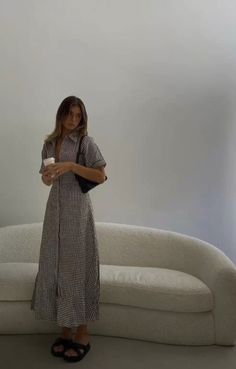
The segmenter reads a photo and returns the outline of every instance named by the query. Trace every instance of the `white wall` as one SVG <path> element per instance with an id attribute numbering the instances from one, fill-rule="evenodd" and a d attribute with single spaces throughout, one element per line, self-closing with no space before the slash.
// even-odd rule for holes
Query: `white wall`
<path id="1" fill-rule="evenodd" d="M 92 191 L 90 195 L 94 205 L 96 221 L 103 221 L 142 225 L 181 232 L 203 239 L 214 244 L 221 249 L 236 263 L 235 241 L 236 201 L 235 149 L 236 85 L 235 81 L 236 57 L 235 1 L 196 0 L 94 1 L 63 0 L 40 1 L 25 0 L 19 1 L 1 2 L 0 24 L 1 30 L 1 54 L 0 63 L 1 83 L 0 96 L 1 118 L 0 158 L 1 164 L 0 225 L 27 223 L 42 221 L 49 189 L 43 185 L 38 172 L 41 160 L 40 154 L 44 136 L 53 130 L 57 107 L 66 96 L 75 95 L 81 97 L 87 108 L 89 120 L 89 135 L 93 136 L 107 161 L 108 182 Z"/>

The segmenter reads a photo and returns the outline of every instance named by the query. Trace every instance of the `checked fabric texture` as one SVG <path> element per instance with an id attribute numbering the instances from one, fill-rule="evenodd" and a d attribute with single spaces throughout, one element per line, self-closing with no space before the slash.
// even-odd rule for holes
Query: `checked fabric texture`
<path id="1" fill-rule="evenodd" d="M 31 304 L 31 309 L 35 311 L 35 318 L 39 319 L 56 321 L 58 326 L 67 327 L 76 327 L 81 324 L 85 324 L 89 321 L 99 320 L 100 273 L 99 264 L 98 244 L 94 219 L 94 212 L 89 193 L 82 193 L 73 172 L 67 172 L 56 179 L 50 189 L 44 216 L 38 270 L 35 281 Z M 87 135 L 82 142 L 81 149 L 80 164 L 88 167 L 107 166 L 99 148 L 92 137 Z M 72 133 L 65 136 L 62 142 L 58 161 L 76 161 L 76 157 L 79 141 L 78 135 Z M 55 150 L 55 140 L 43 145 L 42 152 L 42 164 L 38 173 L 42 173 L 43 165 L 43 159 L 50 157 L 56 157 Z"/>

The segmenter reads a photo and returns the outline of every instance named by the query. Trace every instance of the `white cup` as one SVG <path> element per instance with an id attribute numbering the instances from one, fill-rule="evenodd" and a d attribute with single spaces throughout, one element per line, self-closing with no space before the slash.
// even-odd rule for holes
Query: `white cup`
<path id="1" fill-rule="evenodd" d="M 46 166 L 50 164 L 54 164 L 55 162 L 55 158 L 53 157 L 49 157 L 51 158 L 47 158 L 43 160 L 44 166 Z M 52 178 L 56 175 L 51 175 L 51 179 Z"/>
<path id="2" fill-rule="evenodd" d="M 50 164 L 54 164 L 55 162 L 55 158 L 53 157 L 49 157 L 51 158 L 47 158 L 43 160 L 44 165 L 46 166 Z"/>

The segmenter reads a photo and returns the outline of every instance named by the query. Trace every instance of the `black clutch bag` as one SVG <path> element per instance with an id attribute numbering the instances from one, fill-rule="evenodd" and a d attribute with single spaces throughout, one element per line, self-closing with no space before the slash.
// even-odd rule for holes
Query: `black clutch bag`
<path id="1" fill-rule="evenodd" d="M 101 183 L 96 182 L 86 179 L 83 177 L 77 174 L 75 174 L 75 177 L 77 180 L 83 193 L 86 193 L 95 187 Z M 76 159 L 76 163 L 80 164 L 79 163 L 79 157 L 81 152 L 80 151 L 82 140 L 84 136 L 82 136 L 80 140 L 79 147 Z M 107 176 L 106 175 L 105 180 L 107 180 Z"/>

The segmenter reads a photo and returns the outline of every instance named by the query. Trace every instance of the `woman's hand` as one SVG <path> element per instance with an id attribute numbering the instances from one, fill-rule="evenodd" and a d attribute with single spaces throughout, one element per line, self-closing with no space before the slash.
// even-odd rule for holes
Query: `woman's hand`
<path id="1" fill-rule="evenodd" d="M 72 170 L 71 162 L 59 162 L 57 163 L 48 165 L 44 168 L 43 173 L 47 178 L 51 178 L 52 182 L 54 182 L 57 178 L 63 174 Z"/>
<path id="2" fill-rule="evenodd" d="M 42 180 L 45 185 L 49 186 L 53 183 L 53 179 L 50 174 L 45 173 L 43 169 L 42 176 Z"/>

